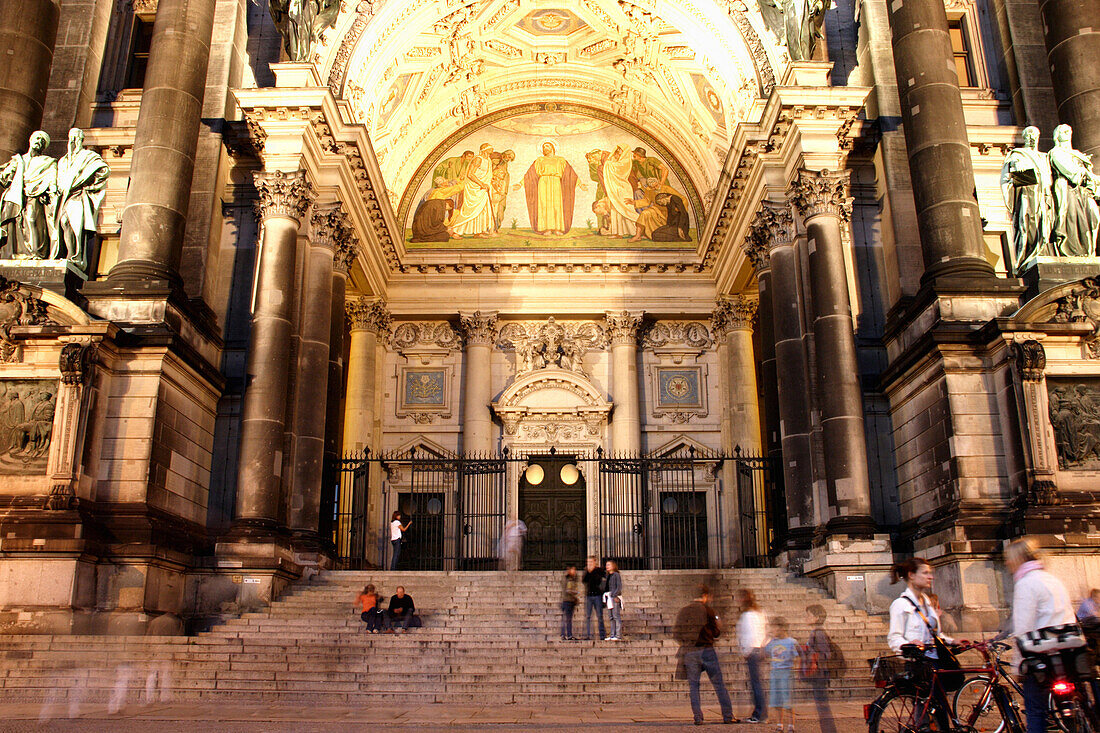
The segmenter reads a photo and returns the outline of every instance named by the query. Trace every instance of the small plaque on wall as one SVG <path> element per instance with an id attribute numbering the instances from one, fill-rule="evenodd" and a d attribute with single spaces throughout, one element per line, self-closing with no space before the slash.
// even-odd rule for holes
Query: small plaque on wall
<path id="1" fill-rule="evenodd" d="M 657 407 L 664 409 L 698 409 L 703 407 L 701 370 L 697 367 L 689 368 L 672 368 L 658 367 L 656 371 L 657 381 Z"/>
<path id="2" fill-rule="evenodd" d="M 46 473 L 56 403 L 57 381 L 48 379 L 0 379 L 0 475 L 39 475 Z"/>
<path id="3" fill-rule="evenodd" d="M 434 366 L 432 367 L 402 367 L 398 375 L 399 383 L 398 417 L 413 414 L 431 413 L 442 416 L 450 416 L 450 388 L 452 369 L 448 366 Z"/>

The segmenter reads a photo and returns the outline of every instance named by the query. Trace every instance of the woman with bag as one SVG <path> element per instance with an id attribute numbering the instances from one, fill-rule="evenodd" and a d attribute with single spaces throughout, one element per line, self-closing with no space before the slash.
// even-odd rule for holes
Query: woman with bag
<path id="1" fill-rule="evenodd" d="M 964 673 L 950 671 L 960 669 L 960 664 L 949 647 L 955 641 L 941 633 L 939 617 L 928 595 L 931 589 L 934 575 L 931 565 L 922 558 L 911 558 L 895 565 L 891 571 L 892 582 L 896 583 L 900 580 L 906 581 L 906 588 L 890 607 L 890 622 L 887 643 L 896 652 L 901 653 L 903 646 L 915 645 L 924 650 L 924 655 L 940 673 L 937 677 L 940 686 L 947 692 L 960 688 L 965 680 Z"/>

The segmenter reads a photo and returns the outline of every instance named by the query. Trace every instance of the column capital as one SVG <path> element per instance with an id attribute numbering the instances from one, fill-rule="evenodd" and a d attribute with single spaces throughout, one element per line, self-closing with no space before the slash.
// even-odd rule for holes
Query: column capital
<path id="1" fill-rule="evenodd" d="M 459 329 L 467 345 L 491 345 L 495 343 L 497 330 L 497 311 L 484 312 L 480 311 L 471 312 L 459 312 Z"/>
<path id="2" fill-rule="evenodd" d="M 392 321 L 392 317 L 386 307 L 385 300 L 378 298 L 373 299 L 365 296 L 361 296 L 353 301 L 348 301 L 346 305 L 346 314 L 352 331 L 365 331 L 380 333 L 388 330 Z"/>
<path id="3" fill-rule="evenodd" d="M 620 312 L 609 311 L 605 313 L 606 330 L 611 345 L 636 344 L 638 335 L 643 322 L 644 312 L 624 310 Z"/>
<path id="4" fill-rule="evenodd" d="M 764 200 L 751 226 L 750 233 L 758 241 L 761 248 L 766 247 L 767 252 L 779 247 L 789 245 L 794 239 L 794 222 L 789 203 L 780 203 Z"/>
<path id="5" fill-rule="evenodd" d="M 754 221 L 748 230 L 742 243 L 742 250 L 752 265 L 754 270 L 757 274 L 770 268 L 770 258 L 766 231 L 757 228 Z"/>
<path id="6" fill-rule="evenodd" d="M 740 330 L 752 331 L 756 318 L 759 304 L 757 298 L 751 298 L 741 294 L 730 296 L 720 296 L 711 317 L 712 326 L 716 333 L 724 335 Z"/>
<path id="7" fill-rule="evenodd" d="M 314 205 L 311 220 L 312 233 L 311 242 L 314 246 L 322 247 L 335 253 L 341 242 L 345 241 L 350 234 L 350 229 L 346 213 L 341 202 L 334 202 L 320 205 Z"/>
<path id="8" fill-rule="evenodd" d="M 1028 339 L 1014 344 L 1016 366 L 1022 381 L 1040 382 L 1043 378 L 1046 365 L 1046 357 L 1044 348 L 1040 342 L 1034 339 Z"/>
<path id="9" fill-rule="evenodd" d="M 258 218 L 262 221 L 272 217 L 286 217 L 300 222 L 314 197 L 313 187 L 306 178 L 304 170 L 287 172 L 279 171 L 268 172 L 262 171 L 253 173 L 258 196 L 257 209 Z"/>
<path id="10" fill-rule="evenodd" d="M 829 215 L 837 217 L 843 221 L 848 221 L 851 216 L 853 199 L 847 195 L 848 184 L 850 179 L 850 171 L 833 171 L 826 169 L 816 171 L 803 168 L 798 170 L 795 180 L 788 190 L 788 195 L 801 216 L 807 218 L 820 215 Z"/>
<path id="11" fill-rule="evenodd" d="M 338 272 L 346 276 L 349 272 L 352 264 L 358 256 L 359 252 L 359 244 L 358 239 L 354 233 L 349 229 L 346 236 L 335 243 L 334 264 L 334 269 Z"/>

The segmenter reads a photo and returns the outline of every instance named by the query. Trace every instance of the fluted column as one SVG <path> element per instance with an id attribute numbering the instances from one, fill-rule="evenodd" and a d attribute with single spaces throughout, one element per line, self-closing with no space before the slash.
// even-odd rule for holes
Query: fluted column
<path id="1" fill-rule="evenodd" d="M 873 534 L 875 525 L 871 517 L 871 500 L 859 370 L 843 246 L 841 225 L 850 219 L 852 201 L 847 195 L 849 172 L 815 171 L 801 169 L 790 191 L 792 202 L 804 220 L 809 246 L 809 268 L 814 321 L 813 329 L 820 401 L 826 492 L 828 500 L 827 529 L 830 534 Z"/>
<path id="2" fill-rule="evenodd" d="M 493 449 L 493 429 L 490 403 L 492 398 L 491 353 L 496 339 L 497 313 L 476 311 L 472 313 L 460 313 L 460 329 L 465 340 L 464 387 L 463 452 L 468 453 L 489 454 Z"/>
<path id="3" fill-rule="evenodd" d="M 344 420 L 343 446 L 345 451 L 362 451 L 373 447 L 374 439 L 375 403 L 378 335 L 388 331 L 392 319 L 383 300 L 362 297 L 345 305 L 350 324 L 350 335 Z"/>
<path id="4" fill-rule="evenodd" d="M 943 0 L 898 0 L 887 4 L 903 123 L 925 269 L 923 280 L 928 283 L 942 276 L 975 277 L 993 277 L 993 268 L 984 258 L 981 218 L 975 196 L 975 182 L 964 115 Z"/>
<path id="5" fill-rule="evenodd" d="M 316 542 L 319 525 L 325 433 L 326 402 L 321 395 L 328 395 L 331 319 L 334 272 L 333 263 L 338 241 L 347 237 L 349 228 L 340 202 L 315 208 L 311 219 L 312 235 L 301 295 L 300 340 L 297 365 L 297 388 L 292 416 L 294 440 L 288 524 L 293 533 L 309 542 Z"/>
<path id="6" fill-rule="evenodd" d="M 126 207 L 123 213 L 118 259 L 109 276 L 109 286 L 147 288 L 152 280 L 179 286 L 178 272 L 196 154 L 212 33 L 215 0 L 159 0 L 136 130 Z"/>
<path id="7" fill-rule="evenodd" d="M 787 549 L 800 550 L 809 548 L 814 530 L 813 483 L 810 402 L 810 384 L 800 316 L 799 262 L 794 243 L 794 223 L 789 205 L 764 201 L 753 225 L 755 236 L 768 244 L 772 288 L 771 299 L 775 346 L 778 404 L 784 487 L 787 504 L 788 535 Z"/>
<path id="8" fill-rule="evenodd" d="M 302 171 L 288 172 L 255 173 L 255 183 L 259 197 L 258 207 L 262 220 L 261 242 L 248 353 L 247 385 L 243 400 L 236 505 L 235 532 L 265 532 L 274 529 L 278 519 L 288 382 L 290 345 L 292 336 L 291 307 L 295 276 L 297 238 L 300 221 L 312 199 L 312 190 Z"/>
<path id="9" fill-rule="evenodd" d="M 638 455 L 641 451 L 641 426 L 638 381 L 637 352 L 637 339 L 644 313 L 625 311 L 607 312 L 605 316 L 605 325 L 610 342 L 611 376 L 610 392 L 614 406 L 611 421 L 611 450 L 617 455 Z"/>
<path id="10" fill-rule="evenodd" d="M 51 68 L 60 12 L 58 0 L 5 0 L 0 5 L 0 48 L 3 54 L 0 59 L 0 164 L 5 164 L 14 154 L 26 151 L 30 134 L 40 127 Z"/>
<path id="11" fill-rule="evenodd" d="M 1040 0 L 1039 5 L 1042 16 L 1050 71 L 1060 120 L 1073 128 L 1075 148 L 1094 156 L 1100 153 L 1100 20 L 1100 0 Z"/>
<path id="12" fill-rule="evenodd" d="M 349 231 L 344 239 L 336 242 L 332 278 L 332 290 L 330 302 L 328 373 L 325 424 L 324 464 L 325 468 L 320 505 L 319 530 L 323 544 L 329 543 L 332 537 L 335 501 L 336 497 L 335 488 L 338 475 L 334 470 L 337 462 L 340 458 L 343 432 L 343 410 L 344 374 L 343 351 L 346 311 L 345 303 L 348 272 L 358 253 L 358 246 L 353 233 Z"/>

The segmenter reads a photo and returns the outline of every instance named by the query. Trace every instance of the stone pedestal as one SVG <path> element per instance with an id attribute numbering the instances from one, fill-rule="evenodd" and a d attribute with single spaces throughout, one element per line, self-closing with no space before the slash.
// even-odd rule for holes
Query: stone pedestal
<path id="1" fill-rule="evenodd" d="M 1035 264 L 1021 274 L 1021 278 L 1028 289 L 1024 297 L 1025 302 L 1038 294 L 1058 285 L 1094 276 L 1100 272 L 1100 257 L 1041 257 L 1036 258 Z"/>
<path id="2" fill-rule="evenodd" d="M 802 569 L 804 574 L 817 580 L 842 604 L 872 613 L 883 613 L 888 611 L 890 604 L 897 596 L 901 588 L 890 585 L 890 569 L 893 563 L 893 557 L 889 535 L 878 534 L 869 537 L 853 538 L 838 535 L 829 537 L 825 542 L 813 548 Z"/>
<path id="3" fill-rule="evenodd" d="M 71 300 L 75 300 L 88 276 L 67 260 L 0 259 L 0 275 L 6 279 L 40 287 L 57 293 Z"/>

